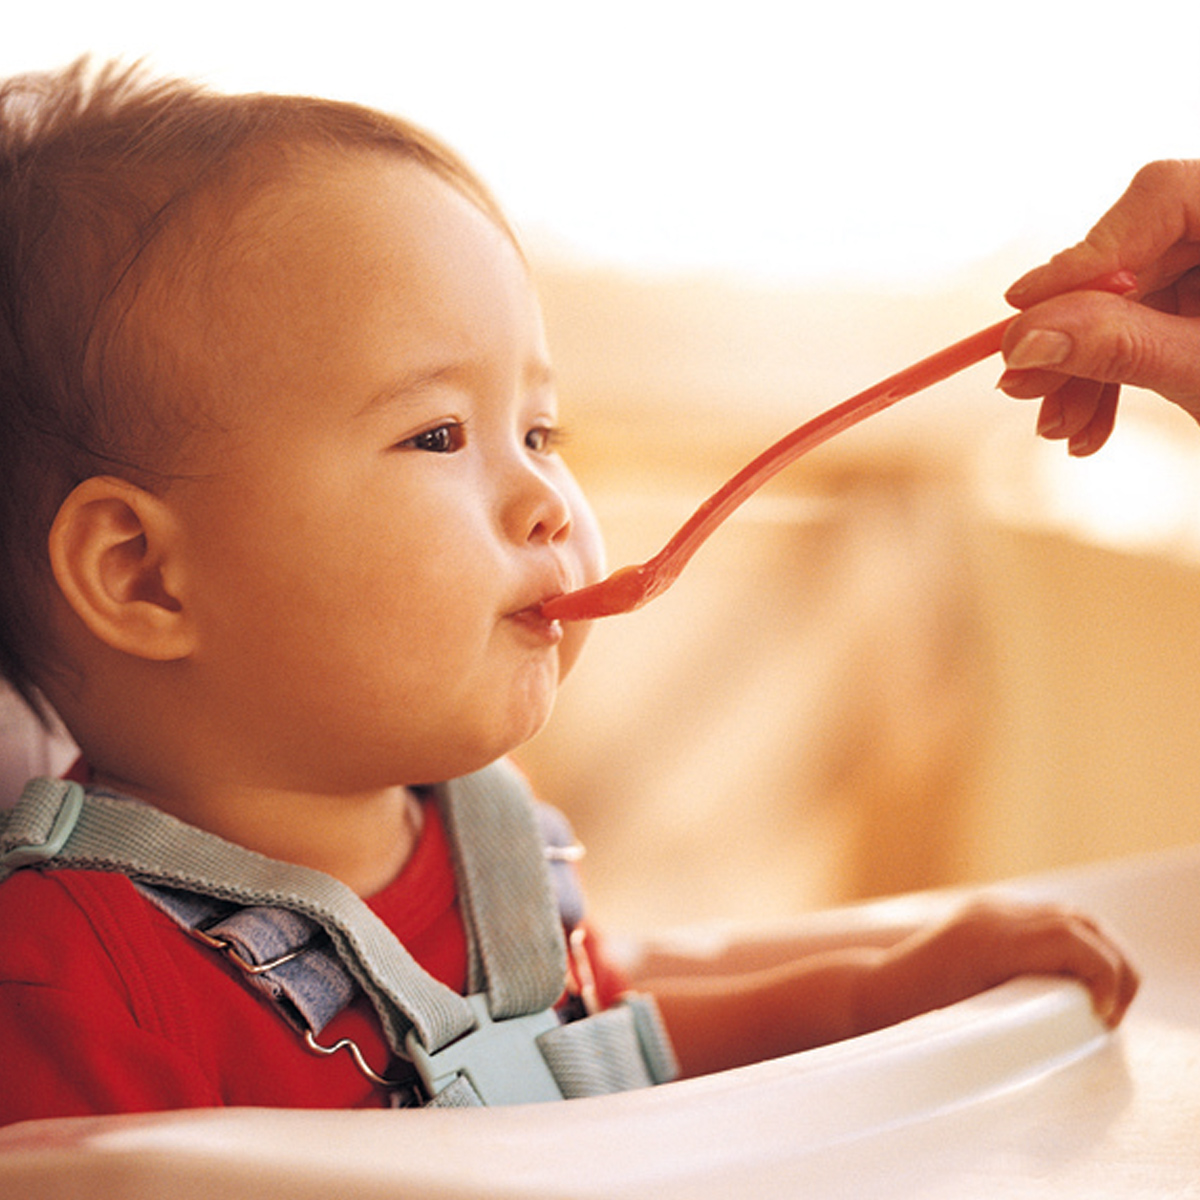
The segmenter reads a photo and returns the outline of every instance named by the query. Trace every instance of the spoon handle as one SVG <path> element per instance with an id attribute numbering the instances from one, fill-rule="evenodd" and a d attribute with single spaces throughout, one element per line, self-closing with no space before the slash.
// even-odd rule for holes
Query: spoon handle
<path id="1" fill-rule="evenodd" d="M 680 571 L 712 529 L 776 474 L 808 451 L 904 398 L 933 385 L 998 352 L 1010 317 L 943 349 L 846 400 L 806 422 L 768 448 L 724 484 L 696 510 L 651 562 L 667 560 Z"/>
<path id="2" fill-rule="evenodd" d="M 577 620 L 629 611 L 649 601 L 672 584 L 699 547 L 727 517 L 766 482 L 800 456 L 870 416 L 999 352 L 1005 331 L 1015 317 L 1008 317 L 923 359 L 816 416 L 780 439 L 738 472 L 702 504 L 653 558 L 638 566 L 621 569 L 602 582 L 543 603 L 542 612 L 552 619 Z M 1120 270 L 1084 285 L 1084 289 L 1126 294 L 1136 290 L 1136 276 Z"/>
<path id="3" fill-rule="evenodd" d="M 923 359 L 846 400 L 805 423 L 771 446 L 735 475 L 697 509 L 658 554 L 646 565 L 658 565 L 671 582 L 713 529 L 765 483 L 800 456 L 870 416 L 993 355 L 1000 350 L 1005 331 L 1015 317 L 1008 317 Z M 1127 272 L 1117 272 L 1086 284 L 1087 289 L 1126 293 L 1136 288 L 1136 278 Z"/>

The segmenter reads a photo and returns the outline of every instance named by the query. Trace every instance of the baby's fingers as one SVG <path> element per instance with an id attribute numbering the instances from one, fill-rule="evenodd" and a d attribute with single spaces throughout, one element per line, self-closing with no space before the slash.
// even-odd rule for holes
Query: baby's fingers
<path id="1" fill-rule="evenodd" d="M 991 984 L 1024 974 L 1069 976 L 1077 979 L 1089 989 L 1097 1015 L 1111 1028 L 1119 1023 L 1138 989 L 1138 976 L 1119 946 L 1088 917 L 1058 905 L 1030 905 L 1001 901 L 977 903 L 967 908 L 948 929 L 949 939 L 940 949 L 956 953 L 983 966 Z"/>
<path id="2" fill-rule="evenodd" d="M 1083 953 L 1077 969 L 1072 971 L 1090 990 L 1095 1011 L 1107 1027 L 1115 1028 L 1123 1018 L 1136 994 L 1140 982 L 1136 972 L 1129 961 L 1107 937 L 1092 928 L 1075 930 Z"/>
<path id="3" fill-rule="evenodd" d="M 1116 1028 L 1138 991 L 1139 978 L 1127 957 L 1113 941 L 1089 919 L 1069 912 L 1050 910 L 1040 935 L 1034 934 L 1031 944 L 1032 958 L 1028 965 L 1030 970 L 1069 975 L 1078 979 L 1089 989 L 1096 1014 L 1110 1028 Z"/>

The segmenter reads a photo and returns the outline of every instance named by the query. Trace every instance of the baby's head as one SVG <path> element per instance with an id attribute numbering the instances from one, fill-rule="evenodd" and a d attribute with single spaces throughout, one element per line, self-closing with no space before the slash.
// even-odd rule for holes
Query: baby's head
<path id="1" fill-rule="evenodd" d="M 539 601 L 600 574 L 599 539 L 586 505 L 555 451 L 556 405 L 537 301 L 515 240 L 487 191 L 449 150 L 401 121 L 352 105 L 289 97 L 233 97 L 77 66 L 59 75 L 9 84 L 0 105 L 0 669 L 26 698 L 49 697 L 99 769 L 162 788 L 167 758 L 220 759 L 239 777 L 264 786 L 328 789 L 425 782 L 479 766 L 535 732 L 581 638 L 539 618 Z"/>

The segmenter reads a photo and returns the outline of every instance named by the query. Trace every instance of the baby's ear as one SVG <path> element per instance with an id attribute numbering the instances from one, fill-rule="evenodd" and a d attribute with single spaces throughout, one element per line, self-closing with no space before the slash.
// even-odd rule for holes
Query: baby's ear
<path id="1" fill-rule="evenodd" d="M 160 498 L 129 482 L 115 477 L 95 476 L 78 485 L 61 505 L 49 534 L 49 556 L 55 579 L 67 603 L 95 637 L 114 648 L 143 659 L 168 661 L 186 657 L 194 649 L 192 625 L 182 597 L 181 544 L 175 516 Z"/>

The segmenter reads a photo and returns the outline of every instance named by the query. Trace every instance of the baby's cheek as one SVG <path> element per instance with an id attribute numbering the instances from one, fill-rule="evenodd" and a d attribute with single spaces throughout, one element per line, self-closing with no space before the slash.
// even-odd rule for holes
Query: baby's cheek
<path id="1" fill-rule="evenodd" d="M 571 513 L 571 529 L 566 554 L 572 572 L 571 591 L 600 581 L 606 574 L 606 558 L 603 539 L 599 524 L 584 493 L 572 475 L 564 468 L 563 477 L 558 484 L 566 496 Z M 564 624 L 564 636 L 559 648 L 559 679 L 564 679 L 581 653 L 590 628 L 590 622 L 569 622 Z"/>
<path id="2" fill-rule="evenodd" d="M 571 513 L 571 529 L 568 547 L 568 555 L 574 576 L 571 581 L 572 590 L 597 582 L 605 576 L 606 560 L 603 538 L 598 522 L 586 498 L 573 477 L 569 476 L 564 487 Z"/>

